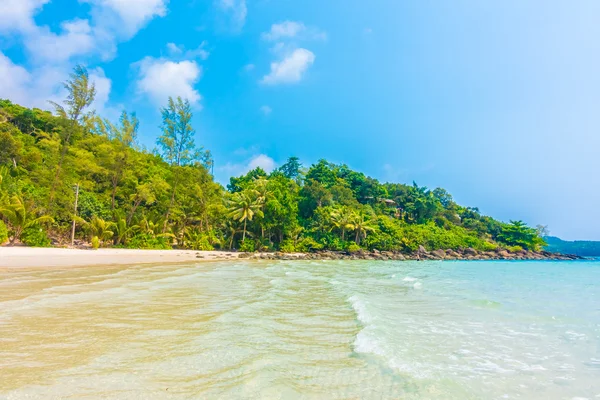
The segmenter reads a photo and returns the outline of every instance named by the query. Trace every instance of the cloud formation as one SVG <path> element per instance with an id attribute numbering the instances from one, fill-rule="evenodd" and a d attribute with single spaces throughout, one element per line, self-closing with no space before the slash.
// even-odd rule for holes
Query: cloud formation
<path id="1" fill-rule="evenodd" d="M 61 83 L 66 80 L 76 63 L 88 63 L 99 58 L 106 61 L 115 55 L 117 44 L 132 37 L 152 19 L 166 15 L 168 0 L 78 0 L 90 5 L 89 15 L 84 18 L 62 21 L 58 31 L 54 31 L 48 26 L 37 25 L 34 18 L 50 0 L 0 0 L 0 33 L 17 39 L 26 50 L 27 64 L 19 65 L 0 52 L 0 97 L 8 97 L 26 106 L 48 108 L 47 100 L 58 101 L 64 97 L 65 93 Z M 112 83 L 101 68 L 90 70 L 90 79 L 96 83 L 97 91 L 95 106 L 99 111 L 110 111 L 108 105 Z"/>
<path id="2" fill-rule="evenodd" d="M 311 51 L 303 48 L 298 48 L 278 62 L 272 62 L 271 65 L 270 73 L 264 76 L 261 82 L 266 85 L 287 84 L 296 83 L 300 81 L 307 70 L 314 62 L 316 57 Z"/>
<path id="3" fill-rule="evenodd" d="M 276 41 L 286 39 L 296 38 L 306 40 L 327 40 L 327 34 L 314 27 L 307 27 L 304 23 L 300 22 L 287 20 L 280 23 L 274 24 L 271 27 L 270 31 L 262 34 L 262 39 L 269 41 Z"/>
<path id="4" fill-rule="evenodd" d="M 237 31 L 241 30 L 244 27 L 247 15 L 247 9 L 246 0 L 216 0 L 219 7 L 229 18 L 229 24 L 232 30 Z"/>
<path id="5" fill-rule="evenodd" d="M 194 85 L 201 79 L 202 69 L 195 61 L 186 60 L 178 62 L 173 61 L 162 58 L 156 59 L 151 57 L 147 57 L 134 65 L 138 70 L 138 75 L 137 88 L 139 92 L 149 96 L 153 102 L 159 105 L 165 104 L 169 96 L 174 97 L 181 97 L 190 101 L 194 106 L 199 107 L 199 103 L 202 97 L 198 91 L 194 89 Z"/>
<path id="6" fill-rule="evenodd" d="M 271 107 L 267 105 L 264 105 L 260 107 L 261 114 L 262 112 L 265 116 L 269 116 L 272 112 L 272 108 Z"/>

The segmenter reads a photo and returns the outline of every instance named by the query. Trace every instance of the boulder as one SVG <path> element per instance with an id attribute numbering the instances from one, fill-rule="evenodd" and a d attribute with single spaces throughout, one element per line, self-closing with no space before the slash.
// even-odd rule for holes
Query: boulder
<path id="1" fill-rule="evenodd" d="M 475 256 L 479 254 L 480 253 L 476 250 L 472 248 L 468 248 L 464 250 L 464 254 L 468 255 L 469 256 Z"/>
<path id="2" fill-rule="evenodd" d="M 437 258 L 438 259 L 445 259 L 446 257 L 446 252 L 443 250 L 440 249 L 433 251 L 431 254 Z"/>

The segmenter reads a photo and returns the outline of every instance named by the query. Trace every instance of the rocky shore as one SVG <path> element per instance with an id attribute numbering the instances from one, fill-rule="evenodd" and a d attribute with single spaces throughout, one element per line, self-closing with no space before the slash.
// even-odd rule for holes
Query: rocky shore
<path id="1" fill-rule="evenodd" d="M 279 260 L 380 260 L 398 260 L 402 261 L 407 260 L 419 261 L 428 260 L 548 260 L 563 260 L 567 261 L 574 260 L 579 260 L 584 258 L 574 255 L 562 254 L 543 251 L 536 252 L 532 251 L 522 250 L 518 252 L 510 252 L 505 249 L 499 249 L 492 251 L 482 251 L 471 248 L 452 250 L 442 250 L 428 251 L 421 246 L 418 251 L 408 254 L 399 252 L 381 251 L 376 250 L 370 251 L 361 251 L 353 253 L 345 252 L 323 251 L 319 251 L 307 253 L 240 253 L 238 257 L 246 259 Z"/>

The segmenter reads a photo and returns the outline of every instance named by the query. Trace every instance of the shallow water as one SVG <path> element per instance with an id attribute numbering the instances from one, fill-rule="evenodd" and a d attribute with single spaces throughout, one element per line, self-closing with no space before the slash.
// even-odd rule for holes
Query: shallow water
<path id="1" fill-rule="evenodd" d="M 302 261 L 269 263 L 238 261 L 184 266 L 100 267 L 58 270 L 0 271 L 0 398 L 67 398 L 166 399 L 170 398 L 233 399 L 600 399 L 600 262 L 436 262 Z"/>

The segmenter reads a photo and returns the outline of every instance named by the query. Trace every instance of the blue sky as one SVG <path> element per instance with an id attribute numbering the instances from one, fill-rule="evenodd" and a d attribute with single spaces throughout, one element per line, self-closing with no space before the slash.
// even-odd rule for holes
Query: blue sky
<path id="1" fill-rule="evenodd" d="M 522 219 L 531 224 L 548 224 L 552 233 L 566 239 L 600 239 L 600 159 L 597 155 L 600 140 L 600 1 L 482 1 L 302 0 L 0 0 L 0 96 L 25 105 L 48 108 L 46 100 L 63 97 L 60 85 L 76 62 L 87 65 L 99 89 L 95 107 L 102 116 L 115 119 L 123 108 L 137 113 L 141 120 L 140 142 L 151 149 L 159 133 L 159 108 L 169 95 L 188 97 L 194 104 L 197 142 L 214 152 L 216 176 L 221 182 L 254 166 L 272 168 L 294 154 L 308 164 L 321 158 L 345 163 L 383 181 L 416 182 L 432 188 L 440 186 L 449 190 L 460 204 L 475 206 L 500 220 Z"/>

